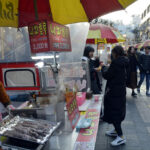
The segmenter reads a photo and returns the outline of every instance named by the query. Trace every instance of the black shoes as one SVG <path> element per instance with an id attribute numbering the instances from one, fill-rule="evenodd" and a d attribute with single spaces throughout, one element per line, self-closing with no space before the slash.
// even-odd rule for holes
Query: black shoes
<path id="1" fill-rule="evenodd" d="M 133 91 L 131 95 L 134 97 L 136 97 L 138 95 Z"/>

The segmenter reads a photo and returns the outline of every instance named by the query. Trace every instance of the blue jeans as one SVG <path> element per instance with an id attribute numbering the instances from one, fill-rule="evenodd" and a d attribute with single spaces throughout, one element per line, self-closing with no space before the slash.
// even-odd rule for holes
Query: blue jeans
<path id="1" fill-rule="evenodd" d="M 150 74 L 141 73 L 140 76 L 140 80 L 138 86 L 138 88 L 140 88 L 145 78 L 146 75 L 146 90 L 149 91 L 150 83 Z"/>

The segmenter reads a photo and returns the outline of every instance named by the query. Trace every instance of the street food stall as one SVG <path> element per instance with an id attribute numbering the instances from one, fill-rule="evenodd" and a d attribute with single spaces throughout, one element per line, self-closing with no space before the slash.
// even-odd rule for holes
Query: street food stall
<path id="1" fill-rule="evenodd" d="M 98 95 L 86 101 L 86 96 L 85 94 L 89 87 L 88 78 L 88 74 L 86 64 L 87 63 L 83 64 L 83 62 L 77 63 L 64 63 L 60 64 L 61 68 L 58 74 L 59 90 L 56 86 L 54 89 L 55 84 L 49 84 L 53 85 L 51 91 L 44 91 L 44 93 L 36 94 L 36 98 L 25 102 L 21 102 L 21 105 L 15 109 L 10 111 L 9 114 L 10 114 L 9 118 L 6 117 L 3 121 L 0 129 L 0 133 L 2 136 L 2 147 L 6 149 L 10 148 L 19 149 L 39 149 L 37 148 L 46 149 L 73 149 L 77 149 L 80 147 L 93 147 L 94 150 L 99 121 L 100 111 L 101 107 L 102 95 Z M 45 76 L 44 74 L 45 79 L 43 78 L 41 83 L 46 81 L 51 83 L 55 83 L 55 81 L 51 68 L 46 67 L 46 70 L 44 70 Z M 81 129 L 77 131 L 76 127 L 79 121 L 83 119 L 92 119 L 89 127 L 85 129 Z M 69 92 L 72 93 L 71 97 L 64 102 L 65 97 L 61 92 L 62 87 L 67 95 Z M 10 75 L 6 75 L 6 83 L 8 78 L 10 83 L 15 83 L 13 79 L 12 74 Z M 24 75 L 19 77 L 25 80 L 30 77 L 24 71 Z M 39 136 L 41 132 L 49 132 L 43 138 Z M 74 94 L 78 91 L 73 91 L 73 87 L 76 90 L 80 91 L 80 93 L 78 92 L 76 98 Z M 51 128 L 47 131 L 40 131 L 46 128 Z M 57 129 L 54 135 L 49 139 L 49 138 L 56 129 Z M 11 71 L 10 64 L 9 69 L 7 68 L 7 72 Z M 18 72 L 21 69 L 16 67 Z M 33 91 L 38 90 L 39 86 L 37 89 L 32 89 Z M 3 64 L 4 69 L 2 70 L 6 70 L 5 66 Z M 84 139 L 86 141 L 84 145 L 81 143 L 84 143 Z M 28 67 L 33 70 L 29 65 L 28 63 Z M 49 74 L 47 74 L 47 70 L 49 70 Z M 15 107 L 17 103 L 13 103 Z M 83 139 L 84 136 L 88 138 Z M 26 145 L 20 144 L 22 142 Z M 15 87 L 11 87 L 11 90 Z M 67 142 L 67 145 L 63 144 Z M 27 86 L 23 88 L 28 88 Z M 28 130 L 26 130 L 28 126 Z M 32 138 L 32 134 L 34 135 Z"/>
<path id="2" fill-rule="evenodd" d="M 90 126 L 86 127 L 85 135 L 87 136 L 86 142 L 88 145 L 85 144 L 84 147 L 91 146 L 91 138 L 93 142 L 92 145 L 93 149 L 94 149 L 98 127 L 101 104 L 102 95 L 100 96 L 98 95 L 92 98 L 88 96 L 87 97 L 90 100 L 86 100 L 87 91 L 90 93 L 90 84 L 88 68 L 88 62 L 83 62 L 78 58 L 77 63 L 76 60 L 67 63 L 65 55 L 58 53 L 55 55 L 61 57 L 61 61 L 58 61 L 57 58 L 52 63 L 46 60 L 42 60 L 42 66 L 38 65 L 41 64 L 41 60 L 32 61 L 28 62 L 4 62 L 0 64 L 1 80 L 11 98 L 13 99 L 12 104 L 17 108 L 8 112 L 10 117 L 7 117 L 3 120 L 1 128 L 1 133 L 2 149 L 46 149 L 44 150 L 52 149 L 77 149 L 82 146 L 82 133 L 84 129 L 76 129 L 76 127 L 81 120 L 85 119 L 90 121 Z M 36 39 L 34 35 L 31 40 L 33 41 L 31 49 L 37 50 L 38 48 L 38 52 L 31 57 L 37 58 L 40 56 L 39 49 L 44 47 L 38 47 L 38 42 L 34 42 L 38 39 L 42 40 L 47 38 L 37 36 Z M 43 135 L 43 138 L 39 135 L 45 127 L 43 126 L 49 127 L 48 134 Z M 85 41 L 86 35 L 84 33 L 84 37 L 80 36 L 80 40 L 84 42 L 80 45 L 84 48 Z M 72 45 L 75 47 L 77 40 L 73 39 Z M 23 94 L 29 95 L 27 97 L 23 98 L 19 96 Z M 14 94 L 19 95 L 15 101 Z M 33 32 L 32 27 L 28 30 Z M 88 25 L 86 31 L 84 31 L 87 34 L 88 29 Z M 83 55 L 77 51 L 78 52 L 80 57 Z M 24 131 L 27 127 L 30 128 L 26 131 Z M 79 36 L 75 36 L 79 41 Z M 83 32 L 83 26 L 80 30 Z M 71 57 L 74 58 L 74 52 Z M 24 123 L 27 124 L 27 126 L 23 126 Z M 71 30 L 71 34 L 75 34 Z M 76 45 L 76 49 L 80 50 Z M 43 128 L 39 130 L 36 128 Z M 40 123 L 43 122 L 44 124 Z"/>
<path id="3" fill-rule="evenodd" d="M 0 29 L 1 45 L 1 74 L 0 78 L 11 97 L 15 93 L 28 93 L 29 95 L 25 102 L 17 103 L 13 101 L 13 105 L 17 108 L 9 109 L 7 110 L 9 115 L 4 118 L 1 123 L 0 128 L 1 141 L 2 149 L 6 150 L 10 149 L 15 150 L 27 150 L 32 149 L 39 150 L 43 149 L 48 150 L 59 149 L 68 150 L 72 149 L 77 150 L 81 149 L 94 150 L 100 115 L 101 103 L 103 95 L 96 95 L 92 97 L 89 89 L 90 85 L 87 67 L 88 63 L 79 61 L 75 63 L 66 62 L 70 57 L 69 51 L 74 48 L 74 45 L 71 49 L 69 29 L 61 24 L 67 24 L 81 22 L 87 22 L 99 16 L 115 10 L 119 10 L 126 7 L 136 0 L 128 0 L 125 2 L 122 0 L 116 2 L 112 1 L 108 4 L 107 2 L 94 0 L 85 2 L 83 0 L 76 2 L 65 0 L 64 2 L 48 0 L 39 1 L 37 0 L 6 0 L 4 1 L 0 1 L 0 26 L 11 28 Z M 53 64 L 49 61 L 44 61 L 42 58 L 43 67 L 37 67 L 29 57 L 31 52 L 34 57 L 43 52 L 46 53 L 53 52 Z M 85 37 L 83 41 L 80 39 L 88 33 L 82 35 L 82 30 L 78 30 L 78 37 L 73 41 L 77 44 L 82 43 L 81 47 L 75 50 L 83 50 L 85 45 Z M 9 32 L 14 30 L 11 27 L 26 27 L 18 30 L 17 36 L 13 31 L 10 37 Z M 57 59 L 57 55 L 60 59 L 65 58 L 63 63 L 58 64 Z M 82 55 L 80 51 L 73 52 L 72 54 Z M 60 54 L 60 52 L 69 52 L 66 54 Z M 16 52 L 12 56 L 12 50 Z M 17 56 L 16 51 L 20 50 Z M 18 62 L 21 58 L 22 63 Z M 23 44 L 25 48 L 22 50 Z M 7 61 L 8 57 L 11 61 Z M 114 8 L 111 8 L 113 3 Z M 93 6 L 92 9 L 88 6 Z M 99 9 L 103 6 L 104 9 Z M 75 26 L 78 29 L 79 25 Z M 83 32 L 85 27 L 83 26 Z M 76 55 L 71 58 L 73 59 Z"/>

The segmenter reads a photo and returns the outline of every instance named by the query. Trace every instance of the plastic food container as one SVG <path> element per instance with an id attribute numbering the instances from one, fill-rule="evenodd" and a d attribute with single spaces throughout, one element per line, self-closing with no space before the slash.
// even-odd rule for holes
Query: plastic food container
<path id="1" fill-rule="evenodd" d="M 80 106 L 85 102 L 86 98 L 86 92 L 79 92 L 76 94 L 76 98 L 78 106 Z"/>
<path id="2" fill-rule="evenodd" d="M 72 99 L 74 96 L 73 92 L 66 92 L 65 96 L 66 98 L 66 103 L 69 103 Z"/>
<path id="3" fill-rule="evenodd" d="M 96 103 L 97 101 L 98 103 L 100 95 L 94 95 L 94 99 Z"/>

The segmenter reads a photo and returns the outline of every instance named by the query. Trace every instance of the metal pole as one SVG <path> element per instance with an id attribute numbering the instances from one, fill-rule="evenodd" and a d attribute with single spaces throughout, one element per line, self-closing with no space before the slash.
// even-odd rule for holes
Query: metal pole
<path id="1" fill-rule="evenodd" d="M 37 21 L 39 18 L 38 13 L 37 0 L 33 0 L 34 4 L 35 17 Z"/>
<path id="2" fill-rule="evenodd" d="M 57 65 L 57 61 L 56 58 L 57 60 L 56 56 L 56 52 L 53 52 L 54 56 L 54 66 L 56 69 Z"/>
<path id="3" fill-rule="evenodd" d="M 4 35 L 3 28 L 0 28 L 1 36 L 1 40 L 2 38 L 1 43 L 1 49 L 2 61 L 4 58 Z"/>

